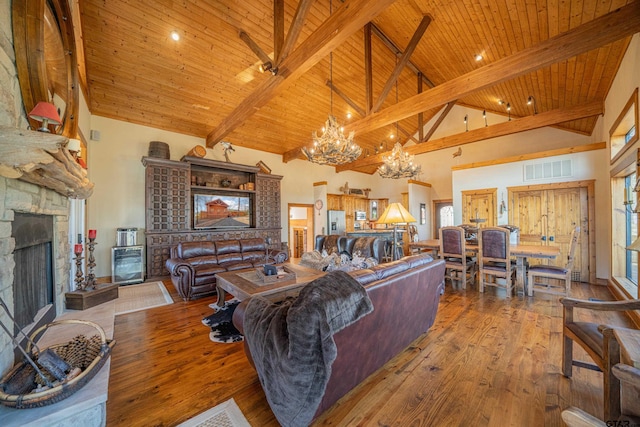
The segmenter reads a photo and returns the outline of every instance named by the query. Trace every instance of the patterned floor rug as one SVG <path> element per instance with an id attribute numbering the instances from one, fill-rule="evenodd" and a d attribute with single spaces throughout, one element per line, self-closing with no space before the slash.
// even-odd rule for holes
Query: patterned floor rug
<path id="1" fill-rule="evenodd" d="M 151 282 L 136 285 L 120 286 L 118 289 L 118 297 L 115 303 L 115 311 L 116 315 L 123 314 L 160 306 L 171 304 L 173 303 L 173 299 L 162 282 Z"/>
<path id="2" fill-rule="evenodd" d="M 211 341 L 222 343 L 230 343 L 243 341 L 244 339 L 243 335 L 233 326 L 232 321 L 233 313 L 240 301 L 236 299 L 226 301 L 224 308 L 218 308 L 213 314 L 203 318 L 201 323 L 211 328 L 210 337 Z"/>
<path id="3" fill-rule="evenodd" d="M 179 425 L 176 427 L 251 427 L 251 426 L 235 402 L 233 398 L 232 398 L 227 401 L 194 417 Z"/>

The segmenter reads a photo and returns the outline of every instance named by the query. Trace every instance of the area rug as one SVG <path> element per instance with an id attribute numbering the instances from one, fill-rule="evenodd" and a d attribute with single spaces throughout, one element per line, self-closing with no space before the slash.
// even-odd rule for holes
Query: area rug
<path id="1" fill-rule="evenodd" d="M 235 402 L 233 398 L 232 398 L 227 401 L 194 417 L 179 425 L 176 427 L 251 427 L 251 426 Z"/>
<path id="2" fill-rule="evenodd" d="M 173 303 L 173 299 L 162 282 L 151 282 L 136 285 L 120 286 L 118 290 L 119 295 L 115 302 L 115 311 L 116 315 L 134 312 L 160 306 L 171 304 Z"/>
<path id="3" fill-rule="evenodd" d="M 211 331 L 209 335 L 211 341 L 221 343 L 230 343 L 243 341 L 244 339 L 243 335 L 233 326 L 232 321 L 233 313 L 240 301 L 236 299 L 226 301 L 224 308 L 218 308 L 213 314 L 203 318 L 202 323 L 206 326 L 210 327 Z"/>

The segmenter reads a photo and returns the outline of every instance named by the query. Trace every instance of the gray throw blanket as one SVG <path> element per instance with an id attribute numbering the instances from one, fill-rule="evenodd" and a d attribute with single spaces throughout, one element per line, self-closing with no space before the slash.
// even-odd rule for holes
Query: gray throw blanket
<path id="1" fill-rule="evenodd" d="M 320 403 L 331 373 L 331 366 L 337 355 L 336 347 L 333 335 L 372 311 L 373 306 L 364 288 L 354 279 L 343 271 L 335 271 L 313 281 L 304 287 L 296 299 L 288 299 L 280 303 L 273 303 L 261 297 L 253 297 L 247 305 L 243 322 L 246 341 L 249 346 L 259 378 L 271 408 L 281 425 L 285 427 L 309 425 Z"/>

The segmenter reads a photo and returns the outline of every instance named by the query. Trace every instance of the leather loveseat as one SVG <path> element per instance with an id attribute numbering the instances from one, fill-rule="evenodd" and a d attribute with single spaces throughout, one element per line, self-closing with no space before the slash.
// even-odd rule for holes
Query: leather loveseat
<path id="1" fill-rule="evenodd" d="M 315 419 L 342 397 L 390 360 L 405 349 L 433 325 L 436 315 L 440 298 L 444 290 L 445 261 L 439 259 L 434 261 L 429 254 L 419 254 L 405 257 L 399 260 L 347 273 L 364 286 L 373 306 L 373 311 L 333 335 L 337 349 L 337 356 L 331 367 L 331 373 L 321 401 L 315 413 Z M 233 323 L 238 330 L 244 333 L 243 322 L 247 305 L 251 299 L 247 299 L 238 305 L 233 315 Z M 246 338 L 244 348 L 249 361 L 254 365 Z"/>
<path id="2" fill-rule="evenodd" d="M 382 262 L 385 254 L 385 241 L 375 237 L 354 237 L 331 235 L 317 235 L 315 241 L 315 250 L 319 252 L 326 250 L 327 254 L 338 253 L 338 254 L 347 253 L 351 258 L 357 252 L 365 258 L 373 257 L 380 263 Z"/>
<path id="3" fill-rule="evenodd" d="M 263 238 L 252 238 L 250 239 L 183 242 L 171 248 L 170 258 L 166 262 L 166 266 L 171 276 L 172 281 L 179 294 L 184 300 L 188 300 L 209 295 L 216 293 L 216 280 L 215 275 L 222 272 L 250 268 L 264 265 L 267 254 L 267 245 Z M 280 263 L 285 261 L 288 257 L 285 251 L 269 251 L 269 263 Z"/>

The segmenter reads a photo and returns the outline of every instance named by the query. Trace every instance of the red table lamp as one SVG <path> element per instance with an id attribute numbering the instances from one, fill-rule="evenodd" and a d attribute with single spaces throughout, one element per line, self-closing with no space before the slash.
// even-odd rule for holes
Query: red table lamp
<path id="1" fill-rule="evenodd" d="M 29 117 L 37 121 L 42 122 L 42 126 L 37 130 L 41 132 L 51 132 L 48 128 L 48 124 L 61 125 L 61 120 L 56 107 L 52 103 L 42 101 L 37 103 L 33 110 L 29 113 Z"/>

